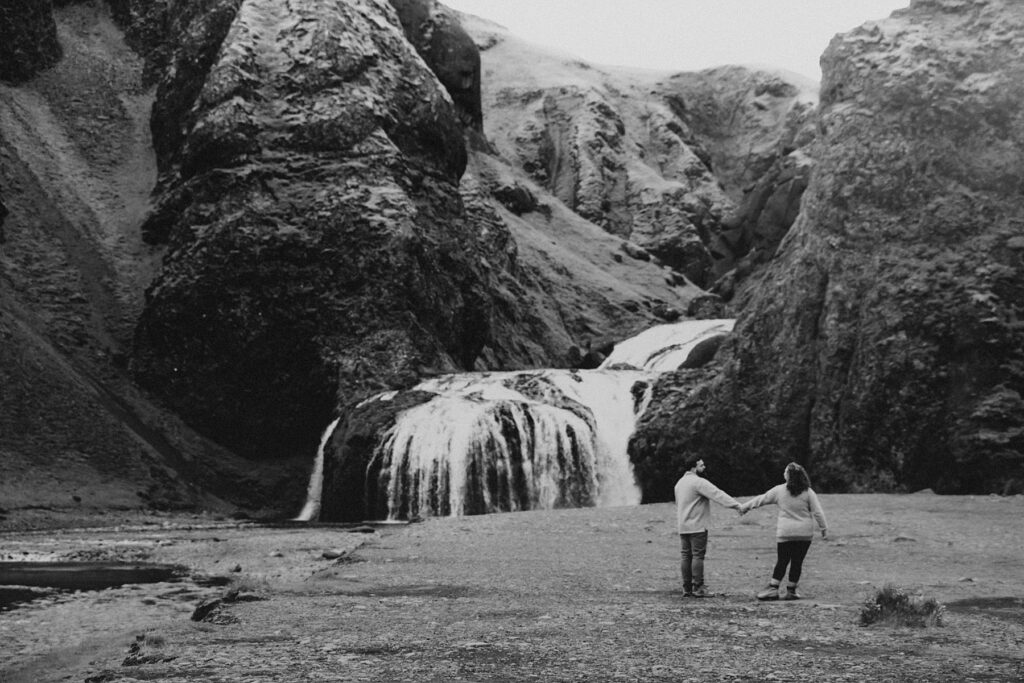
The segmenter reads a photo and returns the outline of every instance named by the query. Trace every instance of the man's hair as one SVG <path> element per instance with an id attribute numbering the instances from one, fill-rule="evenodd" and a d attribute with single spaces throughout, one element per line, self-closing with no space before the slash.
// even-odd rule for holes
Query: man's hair
<path id="1" fill-rule="evenodd" d="M 687 456 L 684 462 L 684 470 L 688 471 L 696 467 L 697 465 L 703 458 L 701 455 L 692 454 Z"/>
<path id="2" fill-rule="evenodd" d="M 786 486 L 791 495 L 796 496 L 810 488 L 810 482 L 809 477 L 805 469 L 800 465 L 792 461 L 786 468 L 788 475 Z"/>

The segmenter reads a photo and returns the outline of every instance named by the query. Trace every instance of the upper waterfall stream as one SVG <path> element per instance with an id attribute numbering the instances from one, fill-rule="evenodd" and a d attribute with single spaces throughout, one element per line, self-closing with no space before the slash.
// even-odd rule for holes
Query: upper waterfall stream
<path id="1" fill-rule="evenodd" d="M 398 413 L 393 424 L 380 434 L 365 472 L 366 480 L 387 503 L 387 519 L 398 519 L 565 507 L 636 505 L 642 499 L 627 455 L 627 443 L 650 399 L 651 386 L 659 373 L 679 367 L 699 342 L 731 331 L 733 320 L 700 320 L 657 326 L 620 343 L 597 370 L 534 370 L 452 374 L 425 380 L 412 389 L 435 395 L 430 400 Z M 308 488 L 307 500 L 297 520 L 315 520 L 319 513 L 323 483 L 323 454 L 339 421 L 335 419 L 323 433 Z M 362 403 L 393 400 L 397 391 L 379 394 Z"/>

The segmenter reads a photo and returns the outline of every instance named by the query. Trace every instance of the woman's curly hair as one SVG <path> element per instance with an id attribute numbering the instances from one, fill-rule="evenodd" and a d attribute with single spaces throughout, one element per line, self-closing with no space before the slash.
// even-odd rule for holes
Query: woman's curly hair
<path id="1" fill-rule="evenodd" d="M 791 495 L 796 496 L 806 490 L 810 489 L 811 484 L 807 472 L 802 466 L 794 462 L 787 464 L 786 471 L 787 476 L 786 486 Z"/>

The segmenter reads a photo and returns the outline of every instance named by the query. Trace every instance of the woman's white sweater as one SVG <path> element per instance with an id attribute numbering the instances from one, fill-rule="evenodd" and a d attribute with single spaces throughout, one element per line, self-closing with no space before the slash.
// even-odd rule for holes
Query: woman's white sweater
<path id="1" fill-rule="evenodd" d="M 817 496 L 813 490 L 808 489 L 795 496 L 790 493 L 785 484 L 781 484 L 742 504 L 741 510 L 746 511 L 769 504 L 776 504 L 779 509 L 777 524 L 777 539 L 780 541 L 813 539 L 815 530 L 815 522 L 822 531 L 827 531 L 827 521 Z"/>

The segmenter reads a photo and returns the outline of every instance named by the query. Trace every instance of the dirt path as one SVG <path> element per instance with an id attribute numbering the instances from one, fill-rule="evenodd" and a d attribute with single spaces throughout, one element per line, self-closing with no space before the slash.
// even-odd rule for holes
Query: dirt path
<path id="1" fill-rule="evenodd" d="M 764 581 L 774 556 L 772 511 L 758 510 L 741 519 L 718 508 L 709 551 L 709 582 L 716 596 L 702 600 L 681 598 L 671 505 L 536 512 L 436 520 L 359 535 L 335 529 L 221 529 L 124 531 L 97 535 L 10 535 L 2 539 L 6 555 L 57 551 L 91 559 L 113 555 L 187 564 L 199 572 L 233 576 L 235 586 L 261 600 L 225 603 L 203 622 L 188 619 L 198 602 L 227 590 L 187 585 L 138 586 L 41 600 L 0 615 L 3 681 L 265 680 L 468 681 L 537 680 L 705 681 L 710 680 L 845 681 L 1019 681 L 1024 674 L 1024 558 L 1018 530 L 1024 498 L 844 495 L 822 497 L 835 531 L 835 540 L 812 547 L 802 584 L 805 601 L 761 604 L 751 597 Z M 937 598 L 947 606 L 946 627 L 922 629 L 856 625 L 861 603 L 887 582 Z M 322 558 L 328 548 L 351 551 L 339 561 Z"/>

